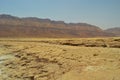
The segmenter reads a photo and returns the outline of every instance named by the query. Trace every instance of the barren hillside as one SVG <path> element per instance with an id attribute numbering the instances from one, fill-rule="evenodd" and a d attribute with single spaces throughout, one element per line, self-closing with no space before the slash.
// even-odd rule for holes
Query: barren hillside
<path id="1" fill-rule="evenodd" d="M 31 17 L 21 18 L 9 15 L 3 14 L 4 15 L 0 15 L 0 37 L 23 37 L 21 38 L 26 37 L 40 37 L 44 38 L 48 37 L 53 38 L 59 38 L 57 37 L 61 38 L 80 37 L 95 37 L 116 36 L 112 33 L 108 33 L 96 26 L 90 24 L 84 23 L 66 23 L 63 21 L 55 21 L 48 19 L 42 19 L 34 17 Z"/>
<path id="2" fill-rule="evenodd" d="M 120 27 L 114 27 L 116 28 L 112 28 L 105 30 L 106 32 L 115 34 L 116 36 L 120 36 Z"/>

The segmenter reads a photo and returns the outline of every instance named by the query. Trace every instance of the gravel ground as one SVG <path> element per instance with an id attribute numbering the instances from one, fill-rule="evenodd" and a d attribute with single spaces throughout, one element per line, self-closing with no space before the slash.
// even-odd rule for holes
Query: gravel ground
<path id="1" fill-rule="evenodd" d="M 120 47 L 119 49 L 120 44 L 120 40 L 119 38 L 115 39 L 114 38 L 106 39 L 102 38 L 100 39 L 62 39 L 64 40 L 56 39 L 33 39 L 35 40 L 27 39 L 16 40 L 8 39 L 1 39 L 0 42 L 0 80 L 120 80 Z"/>

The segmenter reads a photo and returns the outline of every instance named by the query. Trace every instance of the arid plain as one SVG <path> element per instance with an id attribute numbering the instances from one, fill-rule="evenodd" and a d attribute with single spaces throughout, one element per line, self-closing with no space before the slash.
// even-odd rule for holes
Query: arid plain
<path id="1" fill-rule="evenodd" d="M 83 38 L 59 39 L 61 38 L 55 39 L 49 39 L 45 38 L 41 39 L 37 38 L 13 38 L 15 39 L 7 38 L 1 38 L 0 41 L 0 80 L 120 80 L 120 37 L 113 38 L 109 37 L 111 38 Z"/>

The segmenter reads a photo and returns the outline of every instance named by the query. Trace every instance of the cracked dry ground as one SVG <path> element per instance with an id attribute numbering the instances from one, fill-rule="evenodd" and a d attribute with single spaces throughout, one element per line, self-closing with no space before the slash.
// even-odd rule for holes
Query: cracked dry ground
<path id="1" fill-rule="evenodd" d="M 19 42 L 1 41 L 0 44 L 0 80 L 120 80 L 120 49 L 118 48 L 113 48 L 91 47 L 81 47 L 73 46 L 61 45 L 53 44 L 38 42 Z"/>

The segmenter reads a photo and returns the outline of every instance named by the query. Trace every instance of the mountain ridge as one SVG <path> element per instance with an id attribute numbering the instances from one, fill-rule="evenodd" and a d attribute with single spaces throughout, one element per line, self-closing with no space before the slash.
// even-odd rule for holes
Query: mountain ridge
<path id="1" fill-rule="evenodd" d="M 120 35 L 120 27 L 113 27 L 115 28 L 110 28 L 105 30 L 106 32 L 115 34 L 115 35 L 119 37 Z"/>
<path id="2" fill-rule="evenodd" d="M 1 14 L 3 15 L 0 15 L 0 37 L 50 37 L 54 38 L 59 37 L 63 38 L 66 37 L 103 37 L 116 36 L 112 33 L 108 33 L 103 30 L 100 28 L 94 25 L 89 24 L 85 23 L 66 23 L 63 21 L 56 21 L 49 19 L 43 19 L 35 17 L 26 17 L 22 18 L 18 17 L 5 14 Z"/>

